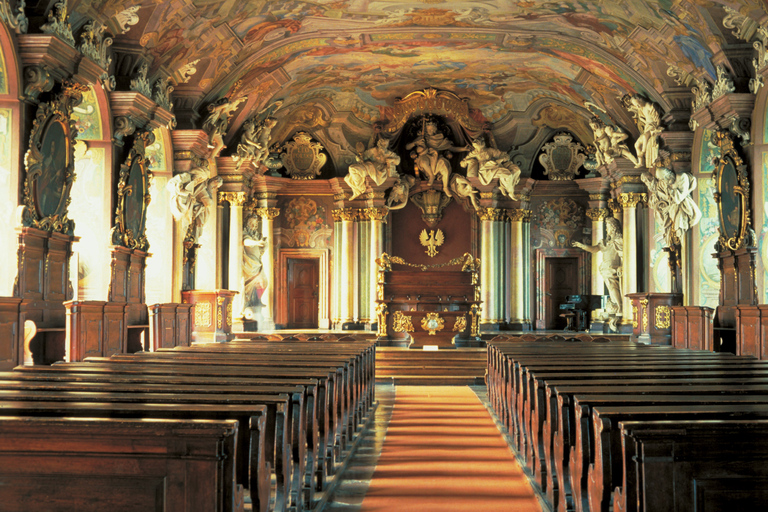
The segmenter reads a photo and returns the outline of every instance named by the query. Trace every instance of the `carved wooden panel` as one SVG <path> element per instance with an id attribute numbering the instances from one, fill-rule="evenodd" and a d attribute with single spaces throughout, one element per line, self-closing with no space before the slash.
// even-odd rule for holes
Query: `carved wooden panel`
<path id="1" fill-rule="evenodd" d="M 2 297 L 0 300 L 0 371 L 6 371 L 11 369 L 19 364 L 19 346 L 21 338 L 20 305 L 22 299 Z"/>
<path id="2" fill-rule="evenodd" d="M 672 344 L 675 348 L 686 348 L 698 350 L 713 350 L 713 331 L 712 320 L 713 308 L 694 306 L 671 306 L 672 320 L 671 330 Z"/>
<path id="3" fill-rule="evenodd" d="M 82 361 L 86 356 L 103 356 L 103 329 L 104 301 L 69 301 L 64 304 L 67 310 L 66 343 L 66 360 L 70 362 Z"/>
<path id="4" fill-rule="evenodd" d="M 669 345 L 673 343 L 671 333 L 672 327 L 672 306 L 678 306 L 682 304 L 683 295 L 671 293 L 653 293 L 643 292 L 626 294 L 631 299 L 633 315 L 633 332 L 632 339 L 639 342 L 663 345 Z"/>
<path id="5" fill-rule="evenodd" d="M 108 356 L 118 353 L 126 353 L 126 340 L 125 305 L 121 304 L 107 303 L 104 308 L 104 333 L 103 356 Z"/>
<path id="6" fill-rule="evenodd" d="M 228 290 L 192 290 L 182 292 L 182 302 L 194 305 L 194 320 L 191 341 L 229 341 L 232 337 L 232 299 L 236 292 Z"/>

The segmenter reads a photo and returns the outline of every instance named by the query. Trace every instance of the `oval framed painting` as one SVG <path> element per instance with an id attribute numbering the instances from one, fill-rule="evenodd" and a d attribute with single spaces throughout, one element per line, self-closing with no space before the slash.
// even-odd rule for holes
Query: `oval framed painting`
<path id="1" fill-rule="evenodd" d="M 749 223 L 749 195 L 750 187 L 746 171 L 746 167 L 738 154 L 728 132 L 717 132 L 714 138 L 716 144 L 720 149 L 720 156 L 714 159 L 715 166 L 714 175 L 716 190 L 715 199 L 717 203 L 720 228 L 720 236 L 718 242 L 721 249 L 737 250 L 744 245 Z"/>
<path id="2" fill-rule="evenodd" d="M 41 156 L 39 173 L 34 181 L 34 196 L 39 218 L 51 217 L 62 214 L 62 209 L 66 207 L 67 188 L 67 178 L 69 174 L 70 160 L 70 148 L 71 142 L 68 135 L 69 131 L 68 127 L 62 120 L 50 119 L 42 132 L 40 142 L 40 152 Z"/>

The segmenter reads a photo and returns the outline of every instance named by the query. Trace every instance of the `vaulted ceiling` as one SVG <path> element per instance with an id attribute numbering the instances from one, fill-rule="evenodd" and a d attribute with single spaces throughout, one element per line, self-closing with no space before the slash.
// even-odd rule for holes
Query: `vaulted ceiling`
<path id="1" fill-rule="evenodd" d="M 618 100 L 625 93 L 639 93 L 656 102 L 667 117 L 690 110 L 690 88 L 699 81 L 715 82 L 718 64 L 723 66 L 743 89 L 750 74 L 752 48 L 722 25 L 729 7 L 760 22 L 768 19 L 766 0 L 610 0 L 586 1 L 494 0 L 317 0 L 313 1 L 189 0 L 69 0 L 70 22 L 75 32 L 91 18 L 104 22 L 114 37 L 115 75 L 129 78 L 141 59 L 150 63 L 150 78 L 170 76 L 175 84 L 173 98 L 178 118 L 187 127 L 200 127 L 208 105 L 221 98 L 246 98 L 231 120 L 228 139 L 232 141 L 245 119 L 279 99 L 284 103 L 275 113 L 283 137 L 303 123 L 342 145 L 366 132 L 374 121 L 387 118 L 396 99 L 421 88 L 446 89 L 468 99 L 474 120 L 489 123 L 508 145 L 524 145 L 542 128 L 568 128 L 586 143 L 591 142 L 586 120 L 597 110 L 635 134 L 634 122 Z M 42 21 L 54 2 L 27 2 L 28 10 Z"/>

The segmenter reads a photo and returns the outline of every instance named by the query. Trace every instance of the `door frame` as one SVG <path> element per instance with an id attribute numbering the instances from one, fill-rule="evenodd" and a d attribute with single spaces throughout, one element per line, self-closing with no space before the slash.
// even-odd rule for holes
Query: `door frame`
<path id="1" fill-rule="evenodd" d="M 288 321 L 288 292 L 287 288 L 288 270 L 288 259 L 301 259 L 318 260 L 319 271 L 318 276 L 319 283 L 318 294 L 318 329 L 330 329 L 330 249 L 303 249 L 287 248 L 278 250 L 278 268 L 276 273 L 279 277 L 275 291 L 277 298 L 276 325 L 284 329 Z"/>
<path id="2" fill-rule="evenodd" d="M 590 272 L 591 271 L 589 258 L 590 254 L 583 250 L 576 248 L 552 248 L 548 249 L 535 249 L 536 262 L 535 269 L 535 328 L 538 330 L 545 330 L 546 313 L 545 309 L 546 303 L 544 294 L 550 284 L 546 282 L 546 271 L 547 259 L 552 258 L 577 257 L 577 277 L 578 281 L 577 286 L 578 294 L 585 295 L 589 294 Z"/>

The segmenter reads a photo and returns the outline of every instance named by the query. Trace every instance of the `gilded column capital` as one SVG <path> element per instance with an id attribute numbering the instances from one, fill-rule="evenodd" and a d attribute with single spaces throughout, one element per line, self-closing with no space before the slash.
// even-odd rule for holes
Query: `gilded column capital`
<path id="1" fill-rule="evenodd" d="M 238 206 L 242 207 L 247 200 L 246 192 L 226 192 L 218 191 L 218 203 L 221 204 L 227 202 L 232 206 Z"/>
<path id="2" fill-rule="evenodd" d="M 477 210 L 477 214 L 479 218 L 483 221 L 501 221 L 504 217 L 504 210 L 499 208 L 486 207 L 482 207 Z"/>
<path id="3" fill-rule="evenodd" d="M 345 221 L 353 221 L 357 219 L 359 215 L 359 210 L 350 208 L 342 208 L 338 209 L 335 209 L 331 211 L 334 222 Z"/>
<path id="4" fill-rule="evenodd" d="M 509 220 L 515 222 L 530 222 L 532 214 L 532 211 L 527 209 L 510 209 L 506 211 Z"/>
<path id="5" fill-rule="evenodd" d="M 592 201 L 601 201 L 606 199 L 606 195 L 601 193 L 598 193 L 594 194 L 589 194 L 589 200 Z"/>
<path id="6" fill-rule="evenodd" d="M 382 207 L 369 207 L 371 208 L 366 208 L 362 211 L 364 219 L 375 221 L 385 221 L 389 212 L 388 208 Z"/>
<path id="7" fill-rule="evenodd" d="M 624 208 L 636 208 L 640 203 L 647 204 L 647 193 L 621 193 L 618 199 L 620 205 Z"/>
<path id="8" fill-rule="evenodd" d="M 591 208 L 586 211 L 586 216 L 593 221 L 603 221 L 612 215 L 608 208 Z"/>
<path id="9" fill-rule="evenodd" d="M 268 220 L 273 220 L 280 215 L 280 209 L 276 207 L 263 207 L 261 208 L 255 208 L 254 213 L 263 219 Z"/>

